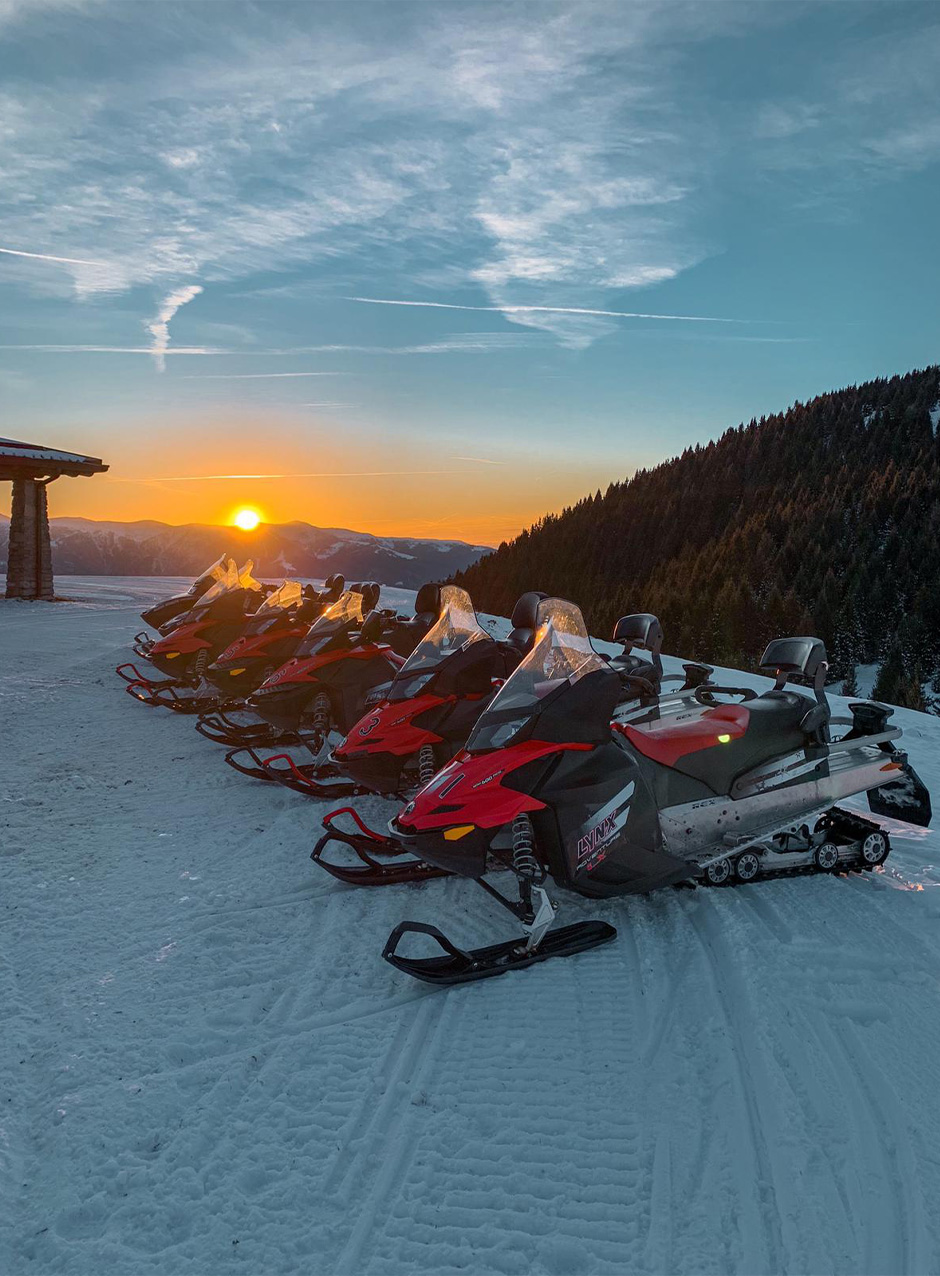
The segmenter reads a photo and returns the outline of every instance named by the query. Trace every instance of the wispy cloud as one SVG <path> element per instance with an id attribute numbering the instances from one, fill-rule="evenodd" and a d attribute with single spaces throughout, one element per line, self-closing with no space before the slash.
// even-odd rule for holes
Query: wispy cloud
<path id="1" fill-rule="evenodd" d="M 453 456 L 454 460 L 469 462 L 473 463 L 498 466 L 504 462 L 487 458 L 460 456 Z"/>
<path id="2" fill-rule="evenodd" d="M 0 248 L 0 254 L 21 258 L 25 258 L 61 264 L 100 267 L 108 267 L 109 263 L 97 261 L 23 251 L 6 248 Z"/>
<path id="3" fill-rule="evenodd" d="M 576 307 L 566 307 L 542 305 L 523 305 L 509 304 L 501 306 L 478 306 L 430 301 L 396 300 L 354 296 L 345 298 L 351 301 L 376 305 L 401 306 L 439 309 L 504 313 L 508 315 L 532 313 L 656 320 L 711 323 L 751 323 L 755 320 L 707 316 L 697 316 L 677 314 L 664 314 Z"/>
<path id="4" fill-rule="evenodd" d="M 201 285 L 188 285 L 174 290 L 167 295 L 162 304 L 155 319 L 144 325 L 154 338 L 151 350 L 158 371 L 165 372 L 165 356 L 169 342 L 169 323 L 180 308 L 202 293 L 203 289 Z"/>
<path id="5" fill-rule="evenodd" d="M 261 373 L 249 374 L 189 374 L 181 379 L 196 379 L 200 380 L 211 379 L 233 380 L 254 379 L 276 379 L 303 378 L 327 376 L 342 376 L 348 374 L 332 371 L 296 371 L 292 372 Z"/>
<path id="6" fill-rule="evenodd" d="M 0 344 L 0 349 L 49 353 L 98 353 L 143 355 L 154 356 L 153 346 L 132 347 L 128 346 L 105 346 L 69 344 Z M 168 348 L 162 351 L 162 356 L 195 356 L 240 354 L 244 352 L 212 347 L 190 346 Z"/>
<path id="7" fill-rule="evenodd" d="M 170 482 L 197 482 L 243 480 L 284 480 L 423 476 L 465 474 L 466 470 L 448 469 L 408 469 L 410 470 L 346 471 L 282 473 L 209 474 L 205 475 L 170 476 L 155 476 L 136 478 L 116 478 L 111 481 L 129 483 Z"/>

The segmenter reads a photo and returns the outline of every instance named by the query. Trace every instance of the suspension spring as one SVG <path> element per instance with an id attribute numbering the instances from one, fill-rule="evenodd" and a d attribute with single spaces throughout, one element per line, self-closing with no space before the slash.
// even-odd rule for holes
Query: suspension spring
<path id="1" fill-rule="evenodd" d="M 208 662 L 208 649 L 202 648 L 197 652 L 194 663 L 193 676 L 197 679 L 201 679 L 204 675 Z"/>
<path id="2" fill-rule="evenodd" d="M 316 696 L 312 709 L 312 723 L 314 730 L 326 735 L 330 729 L 331 711 L 331 704 L 329 696 L 325 692 L 321 692 Z"/>
<path id="3" fill-rule="evenodd" d="M 421 747 L 418 756 L 418 775 L 419 783 L 422 787 L 436 774 L 437 767 L 432 745 L 426 744 Z"/>
<path id="4" fill-rule="evenodd" d="M 535 852 L 535 833 L 528 814 L 522 813 L 514 819 L 511 827 L 512 841 L 512 866 L 518 876 L 525 879 L 539 879 L 543 876 L 540 864 Z"/>

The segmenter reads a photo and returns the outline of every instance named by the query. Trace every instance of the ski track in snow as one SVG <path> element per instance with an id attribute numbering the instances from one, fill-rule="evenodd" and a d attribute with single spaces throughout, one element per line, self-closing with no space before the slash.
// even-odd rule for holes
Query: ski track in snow
<path id="1" fill-rule="evenodd" d="M 935 1098 L 940 1039 L 940 870 L 935 833 L 892 826 L 893 853 L 882 873 L 794 879 L 594 903 L 563 895 L 563 921 L 602 915 L 619 927 L 617 941 L 593 952 L 480 984 L 439 991 L 409 980 L 380 960 L 386 934 L 401 917 L 438 922 L 460 943 L 487 943 L 512 932 L 483 893 L 455 879 L 377 890 L 344 888 L 308 861 L 325 805 L 233 773 L 187 719 L 134 703 L 114 676 L 147 600 L 169 593 L 173 581 L 59 580 L 72 604 L 0 604 L 0 1017 L 0 1271 L 86 1274 L 247 1272 L 504 1274 L 741 1273 L 932 1274 L 940 1269 L 940 1119 Z M 940 721 L 898 711 L 916 767 L 940 793 Z M 394 808 L 373 798 L 363 812 L 378 822 Z"/>

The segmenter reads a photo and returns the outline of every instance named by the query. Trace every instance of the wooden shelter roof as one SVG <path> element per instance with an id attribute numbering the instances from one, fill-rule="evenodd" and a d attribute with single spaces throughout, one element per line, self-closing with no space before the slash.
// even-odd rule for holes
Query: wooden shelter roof
<path id="1" fill-rule="evenodd" d="M 54 478 L 64 475 L 73 476 L 90 475 L 107 471 L 109 467 L 97 458 L 35 444 L 0 437 L 0 482 L 24 478 Z"/>

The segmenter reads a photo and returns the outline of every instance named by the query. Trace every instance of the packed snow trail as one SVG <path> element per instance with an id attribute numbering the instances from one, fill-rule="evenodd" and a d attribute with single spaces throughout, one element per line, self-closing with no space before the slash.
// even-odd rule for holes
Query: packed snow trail
<path id="1" fill-rule="evenodd" d="M 936 833 L 897 825 L 883 873 L 791 879 L 598 903 L 562 896 L 561 922 L 601 916 L 619 927 L 613 945 L 478 984 L 436 991 L 398 974 L 379 957 L 388 931 L 401 918 L 438 922 L 459 943 L 484 944 L 513 934 L 510 920 L 471 884 L 453 879 L 379 890 L 344 888 L 308 861 L 325 805 L 235 774 L 187 719 L 134 703 L 115 676 L 146 600 L 171 592 L 175 582 L 60 578 L 59 589 L 88 601 L 57 604 L 0 603 L 0 1015 L 0 1272 L 81 1273 L 464 1273 L 934 1273 L 940 1270 L 940 1117 L 936 1097 L 940 1034 L 940 873 Z M 913 762 L 938 797 L 940 720 L 898 711 Z M 378 822 L 393 808 L 373 798 L 365 813 Z"/>

